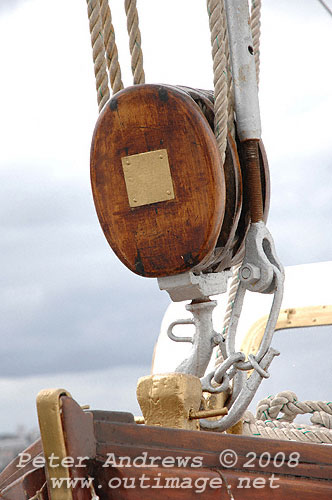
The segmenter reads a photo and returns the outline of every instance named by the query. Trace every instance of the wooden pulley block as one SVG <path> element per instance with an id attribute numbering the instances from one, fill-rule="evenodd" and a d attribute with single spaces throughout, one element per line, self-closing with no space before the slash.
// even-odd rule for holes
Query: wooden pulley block
<path id="1" fill-rule="evenodd" d="M 123 90 L 115 95 L 104 108 L 96 124 L 91 147 L 91 178 L 94 201 L 99 220 L 108 242 L 121 261 L 132 271 L 142 276 L 158 277 L 182 273 L 191 269 L 203 270 L 213 255 L 223 222 L 226 202 L 225 195 L 225 180 L 219 151 L 212 129 L 202 111 L 189 94 L 175 87 L 160 85 L 138 85 Z"/>
<path id="2" fill-rule="evenodd" d="M 206 267 L 211 271 L 216 269 L 223 270 L 231 267 L 231 262 L 234 256 L 234 247 L 238 240 L 236 234 L 242 210 L 243 192 L 243 182 L 239 157 L 237 150 L 237 145 L 229 132 L 227 139 L 226 153 L 225 162 L 223 166 L 225 178 L 226 194 L 225 213 L 219 236 L 217 241 L 215 250 Z M 181 87 L 183 91 L 188 93 L 194 100 L 202 110 L 210 125 L 212 130 L 214 127 L 214 95 L 212 91 L 206 90 L 198 90 L 186 87 Z"/>

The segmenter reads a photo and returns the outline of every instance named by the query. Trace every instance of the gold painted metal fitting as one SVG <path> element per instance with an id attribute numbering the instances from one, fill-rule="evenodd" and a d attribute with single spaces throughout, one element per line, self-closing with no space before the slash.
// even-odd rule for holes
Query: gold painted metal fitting
<path id="1" fill-rule="evenodd" d="M 171 173 L 166 149 L 160 149 L 162 150 L 150 151 L 121 158 L 129 204 L 132 208 L 159 202 L 170 200 L 175 198 Z"/>
<path id="2" fill-rule="evenodd" d="M 48 491 L 50 496 L 50 500 L 72 500 L 72 496 L 71 489 L 66 486 L 66 480 L 62 482 L 61 486 L 57 487 L 52 487 L 52 479 L 60 479 L 64 478 L 70 479 L 69 468 L 62 465 L 62 459 L 67 456 L 65 441 L 61 418 L 61 396 L 66 396 L 71 397 L 70 393 L 63 389 L 47 389 L 39 392 L 37 399 L 37 410 L 41 437 L 45 460 L 45 469 L 48 486 Z M 52 456 L 53 466 L 50 466 L 50 457 Z M 55 465 L 53 458 L 57 461 Z"/>
<path id="3" fill-rule="evenodd" d="M 194 430 L 199 430 L 199 421 L 190 419 L 190 412 L 198 413 L 200 407 L 202 398 L 202 392 L 200 379 L 192 375 L 180 373 L 168 373 L 170 374 L 154 375 L 139 378 L 137 386 L 137 398 L 143 414 L 146 425 L 158 426 Z"/>

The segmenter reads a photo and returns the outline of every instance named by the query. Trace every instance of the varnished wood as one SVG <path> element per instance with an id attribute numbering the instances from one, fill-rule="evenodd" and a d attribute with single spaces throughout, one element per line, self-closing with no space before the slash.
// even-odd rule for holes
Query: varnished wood
<path id="1" fill-rule="evenodd" d="M 82 479 L 86 478 L 88 469 L 87 464 L 88 460 L 92 460 L 96 454 L 96 443 L 93 431 L 93 415 L 89 412 L 83 412 L 78 404 L 71 398 L 65 396 L 61 397 L 62 413 L 61 417 L 63 429 L 66 441 L 66 450 L 67 456 L 73 458 L 75 462 L 69 469 L 70 479 Z M 72 490 L 72 500 L 91 500 L 91 490 L 88 488 L 81 488 L 79 482 Z M 85 460 L 80 462 L 80 458 L 88 457 Z"/>
<path id="2" fill-rule="evenodd" d="M 202 267 L 214 250 L 223 220 L 225 205 L 225 192 L 224 177 L 217 145 L 212 129 L 200 109 L 186 93 L 169 86 L 143 85 L 125 89 L 113 97 L 100 116 L 95 129 L 91 150 L 91 179 L 94 199 L 98 217 L 108 242 L 122 262 L 135 273 L 151 277 L 171 275 Z M 167 149 L 175 195 L 174 199 L 132 208 L 129 205 L 121 161 L 123 157 L 160 149 Z"/>
<path id="3" fill-rule="evenodd" d="M 150 485 L 160 481 L 160 485 L 164 485 L 167 478 L 177 478 L 181 481 L 189 477 L 193 483 L 200 478 L 209 481 L 214 478 L 221 478 L 222 483 L 218 489 L 206 488 L 201 497 L 207 500 L 218 498 L 228 498 L 226 483 L 230 486 L 235 499 L 248 500 L 283 500 L 287 498 L 301 498 L 301 500 L 327 500 L 331 499 L 332 475 L 332 454 L 330 446 L 307 443 L 292 442 L 200 431 L 189 431 L 156 427 L 140 426 L 124 421 L 133 419 L 126 414 L 116 416 L 119 421 L 114 422 L 112 412 L 83 412 L 72 398 L 65 397 L 62 401 L 62 419 L 67 449 L 74 455 L 87 453 L 87 469 L 71 470 L 71 478 L 93 477 L 95 490 L 101 500 L 155 500 L 157 495 L 160 500 L 187 500 L 196 499 L 198 495 L 194 488 L 179 488 L 167 489 L 141 488 L 138 481 L 144 474 L 148 479 Z M 4 489 L 0 487 L 0 497 L 9 500 L 28 500 L 44 485 L 44 469 L 35 469 L 24 473 Z M 150 457 L 161 457 L 154 461 L 156 467 L 121 467 L 115 464 L 104 466 L 110 456 L 135 458 L 141 457 L 143 452 L 147 452 L 147 465 Z M 220 452 L 228 449 L 234 450 L 238 457 L 237 463 L 231 468 L 222 467 L 219 458 Z M 136 482 L 136 488 L 110 488 L 108 482 L 117 478 L 122 481 L 126 478 L 133 478 Z M 85 488 L 74 488 L 72 492 L 73 500 L 91 499 L 91 491 Z M 186 465 L 163 467 L 162 460 L 166 457 L 174 457 L 176 461 L 183 459 L 188 461 Z M 296 467 L 288 467 L 287 462 L 294 451 L 300 454 L 299 462 Z M 259 458 L 266 452 L 270 453 L 271 460 L 264 466 L 259 465 Z M 191 467 L 193 457 L 201 457 L 202 467 Z M 251 463 L 254 467 L 247 467 L 253 451 L 257 456 Z M 278 462 L 278 454 L 283 453 L 286 459 L 284 463 Z M 40 498 L 48 500 L 45 487 Z M 274 483 L 278 488 L 270 488 L 272 476 Z M 4 482 L 0 474 L 0 485 Z"/>
<path id="4" fill-rule="evenodd" d="M 277 467 L 273 466 L 273 460 L 265 467 L 259 467 L 258 459 L 254 461 L 254 467 L 250 467 L 250 472 L 257 473 L 265 472 L 298 477 L 309 477 L 317 479 L 332 481 L 332 453 L 329 446 L 307 443 L 274 440 L 244 436 L 200 431 L 189 431 L 129 424 L 123 424 L 95 422 L 95 432 L 97 440 L 97 458 L 101 460 L 106 457 L 111 448 L 116 455 L 134 457 L 142 454 L 142 450 L 147 451 L 149 456 L 158 456 L 165 457 L 170 455 L 177 456 L 199 456 L 203 457 L 204 468 L 220 468 L 224 471 L 220 464 L 219 457 L 220 452 L 225 449 L 233 449 L 238 456 L 238 462 L 232 469 L 240 473 L 248 469 L 244 466 L 249 459 L 248 453 L 255 452 L 258 457 L 266 451 L 270 451 L 272 459 L 279 452 L 285 453 L 286 459 L 294 452 L 299 452 L 300 456 L 299 466 L 292 469 L 285 464 Z"/>
<path id="5" fill-rule="evenodd" d="M 207 500 L 231 500 L 225 485 L 230 486 L 234 500 L 284 500 L 289 499 L 294 500 L 298 499 L 305 500 L 331 500 L 331 482 L 285 476 L 278 477 L 262 471 L 258 475 L 247 470 L 240 475 L 238 471 L 227 470 L 220 473 L 217 469 L 210 469 L 204 468 L 204 470 L 186 468 L 168 469 L 159 467 L 149 468 L 103 468 L 101 461 L 95 467 L 96 476 L 101 487 L 97 492 L 101 500 L 157 500 L 196 500 L 200 498 Z M 192 481 L 193 488 L 163 488 L 168 478 L 178 478 L 181 482 L 188 478 Z M 110 490 L 108 483 L 118 477 L 123 484 L 127 477 L 128 485 L 134 479 L 136 487 L 128 489 L 121 487 Z M 206 487 L 201 493 L 195 492 L 195 481 L 200 486 L 204 480 L 208 480 Z M 220 479 L 221 483 L 218 489 L 209 488 L 209 482 L 214 479 Z M 146 479 L 144 488 L 139 488 L 139 481 L 143 474 Z M 146 488 L 150 485 L 161 485 L 157 488 Z M 271 480 L 275 489 L 271 488 Z"/>

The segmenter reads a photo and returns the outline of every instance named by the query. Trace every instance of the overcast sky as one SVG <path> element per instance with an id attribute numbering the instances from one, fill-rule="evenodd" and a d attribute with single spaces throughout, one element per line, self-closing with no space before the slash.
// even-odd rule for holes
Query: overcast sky
<path id="1" fill-rule="evenodd" d="M 0 33 L 2 76 L 0 81 L 1 137 L 0 172 L 1 275 L 0 280 L 0 391 L 1 396 L 0 433 L 13 429 L 23 419 L 30 426 L 35 424 L 34 401 L 38 390 L 49 385 L 65 387 L 81 402 L 105 408 L 135 410 L 135 378 L 148 373 L 154 344 L 158 336 L 161 320 L 169 301 L 165 292 L 160 292 L 156 281 L 135 276 L 118 261 L 106 242 L 95 214 L 89 179 L 89 150 L 92 133 L 98 114 L 85 0 L 67 0 L 65 11 L 56 0 L 0 0 Z M 274 237 L 279 255 L 285 266 L 332 259 L 331 217 L 332 209 L 331 185 L 332 177 L 331 140 L 332 86 L 332 20 L 317 0 L 264 0 L 262 17 L 260 98 L 264 141 L 270 162 L 272 193 L 269 227 Z M 213 80 L 208 23 L 204 0 L 142 0 L 138 2 L 147 81 L 211 88 Z M 123 1 L 112 2 L 113 16 L 125 84 L 131 84 Z"/>

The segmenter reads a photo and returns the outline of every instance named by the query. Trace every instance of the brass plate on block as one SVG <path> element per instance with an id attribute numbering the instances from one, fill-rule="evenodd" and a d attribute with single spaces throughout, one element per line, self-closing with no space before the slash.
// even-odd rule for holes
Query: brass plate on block
<path id="1" fill-rule="evenodd" d="M 121 158 L 128 197 L 130 207 L 136 207 L 164 201 L 170 200 L 175 198 L 172 179 L 168 159 L 167 149 L 161 149 L 159 150 L 142 153 L 124 157 Z"/>

